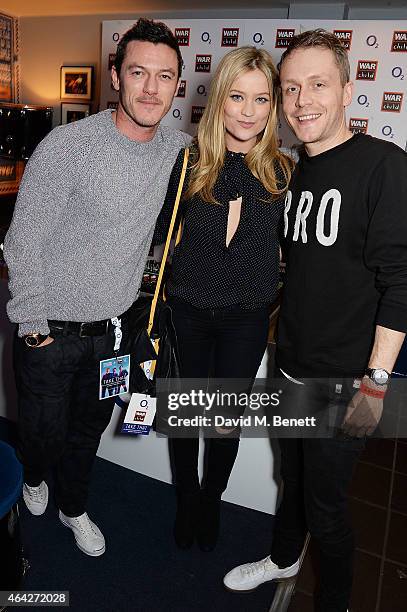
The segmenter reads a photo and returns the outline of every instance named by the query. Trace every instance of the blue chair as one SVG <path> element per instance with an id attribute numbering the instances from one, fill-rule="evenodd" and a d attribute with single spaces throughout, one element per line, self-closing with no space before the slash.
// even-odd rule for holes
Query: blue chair
<path id="1" fill-rule="evenodd" d="M 17 502 L 21 494 L 23 482 L 23 472 L 22 467 L 16 457 L 14 449 L 5 442 L 0 441 L 0 557 L 2 569 L 0 571 L 0 590 L 14 590 L 20 587 L 25 567 L 25 563 L 23 559 L 19 518 Z"/>

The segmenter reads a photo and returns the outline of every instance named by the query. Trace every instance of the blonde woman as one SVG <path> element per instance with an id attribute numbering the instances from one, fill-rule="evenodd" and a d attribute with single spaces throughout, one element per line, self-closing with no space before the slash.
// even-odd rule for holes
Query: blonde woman
<path id="1" fill-rule="evenodd" d="M 291 173 L 291 161 L 278 150 L 277 133 L 278 77 L 271 57 L 266 51 L 250 47 L 242 47 L 230 52 L 221 60 L 212 82 L 208 100 L 191 153 L 182 208 L 184 223 L 182 240 L 175 250 L 170 278 L 167 283 L 167 293 L 178 338 L 182 378 L 205 378 L 241 379 L 252 384 L 266 348 L 270 305 L 276 297 L 279 271 L 279 229 L 285 193 Z M 238 451 L 239 439 L 236 430 L 208 439 L 206 471 L 201 489 L 197 470 L 199 438 L 172 439 L 172 445 L 178 505 L 174 531 L 176 543 L 181 548 L 189 548 L 196 537 L 202 550 L 209 551 L 215 547 L 218 537 L 221 494 L 225 491 Z M 157 228 L 156 241 L 163 236 L 183 157 L 182 151 L 175 165 L 167 199 Z"/>

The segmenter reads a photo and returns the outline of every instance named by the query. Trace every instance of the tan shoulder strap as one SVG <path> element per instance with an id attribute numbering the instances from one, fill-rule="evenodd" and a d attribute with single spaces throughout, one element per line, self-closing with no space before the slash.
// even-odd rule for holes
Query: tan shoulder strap
<path id="1" fill-rule="evenodd" d="M 155 290 L 151 306 L 148 327 L 147 331 L 148 331 L 149 336 L 151 331 L 153 324 L 156 307 L 161 288 L 162 280 L 167 259 L 170 245 L 171 238 L 173 233 L 181 196 L 186 172 L 189 155 L 189 149 L 185 148 L 184 157 L 182 169 L 175 201 L 171 219 L 166 241 Z"/>

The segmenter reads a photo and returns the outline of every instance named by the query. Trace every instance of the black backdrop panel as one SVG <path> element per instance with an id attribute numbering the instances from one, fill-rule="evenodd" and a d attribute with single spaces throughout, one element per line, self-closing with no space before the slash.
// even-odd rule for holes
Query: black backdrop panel
<path id="1" fill-rule="evenodd" d="M 37 145 L 52 128 L 52 108 L 12 104 L 0 104 L 0 155 L 6 158 L 16 160 L 24 160 L 28 159 Z"/>

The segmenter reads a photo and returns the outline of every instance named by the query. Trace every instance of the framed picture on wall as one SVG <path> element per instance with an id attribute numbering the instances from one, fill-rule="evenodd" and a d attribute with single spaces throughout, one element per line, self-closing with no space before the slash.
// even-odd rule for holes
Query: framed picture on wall
<path id="1" fill-rule="evenodd" d="M 0 40 L 1 44 L 0 63 L 0 101 L 9 102 L 15 101 L 14 99 L 16 82 L 15 84 L 15 48 L 16 44 L 15 39 L 15 20 L 13 17 L 0 13 Z"/>
<path id="2" fill-rule="evenodd" d="M 74 103 L 61 103 L 61 124 L 67 124 L 84 118 L 90 115 L 90 104 Z"/>
<path id="3" fill-rule="evenodd" d="M 93 66 L 61 66 L 61 90 L 60 95 L 61 99 L 76 99 L 91 100 L 92 96 L 92 86 Z"/>

